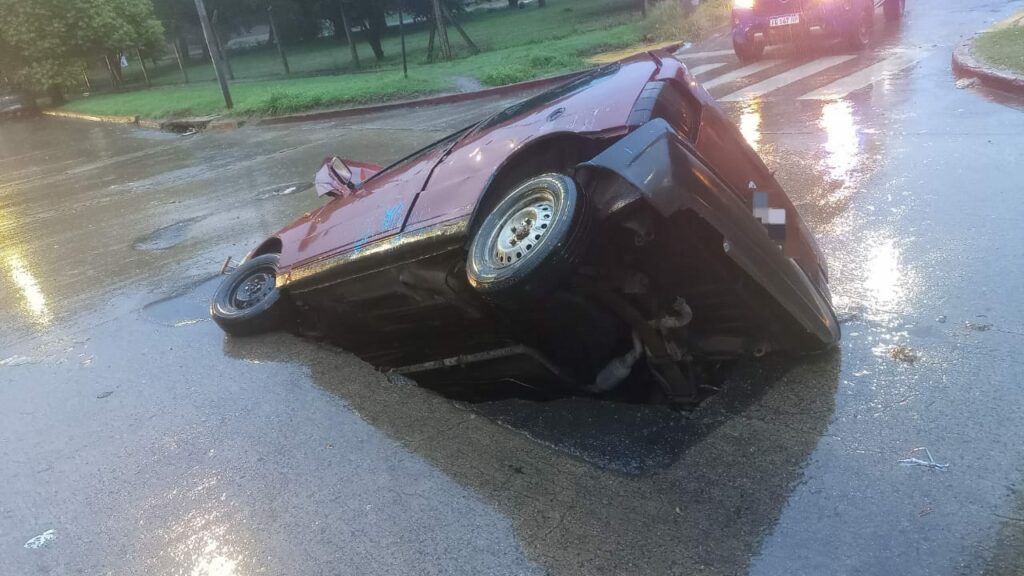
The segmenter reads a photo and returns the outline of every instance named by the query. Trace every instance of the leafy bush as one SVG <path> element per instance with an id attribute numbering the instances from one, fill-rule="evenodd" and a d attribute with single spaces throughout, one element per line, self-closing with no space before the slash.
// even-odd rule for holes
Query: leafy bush
<path id="1" fill-rule="evenodd" d="M 727 23 L 731 7 L 730 0 L 703 0 L 697 8 L 689 8 L 689 0 L 662 0 L 653 5 L 644 24 L 644 32 L 649 39 L 657 41 L 672 41 L 676 40 L 695 41 L 706 35 L 716 28 Z"/>
<path id="2" fill-rule="evenodd" d="M 564 71 L 570 69 L 581 68 L 583 64 L 579 56 L 570 54 L 551 52 L 534 52 L 519 56 L 514 62 L 503 64 L 483 74 L 480 79 L 484 85 L 497 86 L 520 82 Z"/>

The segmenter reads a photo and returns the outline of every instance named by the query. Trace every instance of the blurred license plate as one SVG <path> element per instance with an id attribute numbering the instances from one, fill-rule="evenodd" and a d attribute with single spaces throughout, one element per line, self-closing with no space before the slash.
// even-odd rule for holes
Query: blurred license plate
<path id="1" fill-rule="evenodd" d="M 790 15 L 787 15 L 769 18 L 769 26 L 772 27 L 797 24 L 799 23 L 799 14 L 794 14 Z"/>

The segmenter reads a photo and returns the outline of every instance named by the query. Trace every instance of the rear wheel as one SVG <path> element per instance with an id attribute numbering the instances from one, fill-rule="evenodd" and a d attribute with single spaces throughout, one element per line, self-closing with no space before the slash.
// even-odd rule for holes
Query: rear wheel
<path id="1" fill-rule="evenodd" d="M 283 325 L 286 314 L 287 300 L 283 298 L 276 286 L 277 267 L 279 258 L 277 254 L 265 254 L 251 259 L 238 266 L 220 285 L 214 295 L 211 304 L 211 317 L 227 333 L 240 336 L 274 331 Z"/>
<path id="2" fill-rule="evenodd" d="M 750 63 L 761 59 L 765 49 L 765 44 L 752 41 L 744 43 L 739 43 L 734 40 L 733 43 L 734 52 L 741 63 Z"/>
<path id="3" fill-rule="evenodd" d="M 884 0 L 883 11 L 884 16 L 887 21 L 893 22 L 901 20 L 905 12 L 905 0 Z"/>
<path id="4" fill-rule="evenodd" d="M 847 39 L 847 43 L 850 48 L 854 50 L 862 50 L 868 46 L 870 39 L 870 31 L 873 13 L 870 7 L 873 6 L 869 3 L 869 8 L 864 11 L 852 28 Z"/>
<path id="5" fill-rule="evenodd" d="M 592 214 L 588 201 L 571 177 L 561 174 L 546 174 L 531 179 L 519 185 L 497 204 L 475 232 L 470 245 L 466 268 L 468 281 L 487 300 L 500 304 L 519 304 L 524 300 L 545 294 L 567 278 L 577 267 L 589 243 L 592 230 Z"/>

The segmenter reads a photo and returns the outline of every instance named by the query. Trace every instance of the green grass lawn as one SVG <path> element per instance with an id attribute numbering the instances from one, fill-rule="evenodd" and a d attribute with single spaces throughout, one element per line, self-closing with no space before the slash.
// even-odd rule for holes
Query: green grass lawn
<path id="1" fill-rule="evenodd" d="M 1024 26 L 1013 26 L 980 34 L 974 43 L 975 53 L 988 64 L 1018 72 L 1024 73 Z"/>
<path id="2" fill-rule="evenodd" d="M 547 7 L 497 11 L 467 15 L 459 21 L 483 51 L 473 56 L 453 27 L 448 33 L 455 53 L 452 61 L 427 63 L 428 31 L 421 29 L 406 34 L 410 78 L 402 78 L 399 36 L 393 35 L 383 41 L 386 58 L 378 63 L 365 43 L 358 43 L 363 69 L 356 73 L 348 46 L 327 39 L 287 48 L 292 77 L 285 77 L 274 47 L 248 50 L 232 54 L 231 61 L 237 80 L 231 83 L 236 115 L 262 115 L 286 113 L 320 107 L 368 103 L 455 91 L 458 77 L 491 87 L 586 68 L 587 56 L 640 44 L 646 30 L 633 0 L 548 0 Z M 192 84 L 184 85 L 173 57 L 151 72 L 155 87 L 118 93 L 99 93 L 70 101 L 63 110 L 100 115 L 135 115 L 151 118 L 224 113 L 223 103 L 209 63 L 198 63 L 188 68 Z M 136 65 L 127 70 L 129 81 L 142 79 Z M 104 83 L 101 76 L 93 81 L 98 86 Z"/>

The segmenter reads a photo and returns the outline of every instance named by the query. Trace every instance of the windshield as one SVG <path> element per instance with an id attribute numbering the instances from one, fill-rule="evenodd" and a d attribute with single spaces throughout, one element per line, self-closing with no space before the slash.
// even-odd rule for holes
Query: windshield
<path id="1" fill-rule="evenodd" d="M 388 165 L 357 186 L 359 188 L 372 181 L 379 176 L 399 167 L 414 159 L 435 149 L 441 147 L 451 148 L 466 134 L 478 124 L 471 124 L 443 138 L 413 152 L 389 165 Z"/>

